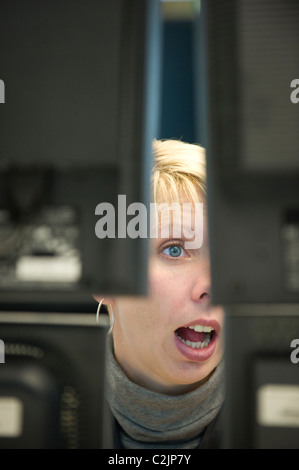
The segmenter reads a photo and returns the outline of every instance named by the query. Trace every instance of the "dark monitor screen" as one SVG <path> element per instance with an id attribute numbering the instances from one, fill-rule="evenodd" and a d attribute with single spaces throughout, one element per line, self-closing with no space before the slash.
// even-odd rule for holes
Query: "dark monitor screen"
<path id="1" fill-rule="evenodd" d="M 213 0 L 203 2 L 201 12 L 204 43 L 202 51 L 205 74 L 205 101 L 207 125 L 206 139 L 207 149 L 208 204 L 209 216 L 213 299 L 217 303 L 268 302 L 297 302 L 299 298 L 299 133 L 299 105 L 290 98 L 295 89 L 290 84 L 299 77 L 298 51 L 299 47 L 299 2 L 292 0 L 238 1 L 232 0 L 224 1 Z"/>
<path id="2" fill-rule="evenodd" d="M 23 312 L 1 312 L 0 317 L 1 354 L 0 361 L 0 449 L 95 449 L 112 448 L 112 422 L 105 398 L 105 349 L 108 327 L 107 316 L 103 315 L 97 323 L 95 315 L 37 313 Z"/>
<path id="3" fill-rule="evenodd" d="M 299 107 L 295 85 L 299 75 L 299 3 L 295 0 L 207 0 L 202 2 L 199 21 L 201 54 L 197 59 L 201 66 L 204 97 L 201 104 L 206 120 L 207 178 L 209 232 L 211 260 L 212 301 L 225 307 L 226 315 L 226 342 L 225 346 L 226 386 L 223 438 L 225 448 L 299 448 L 298 394 L 299 390 L 298 349 L 299 337 Z"/>
<path id="4" fill-rule="evenodd" d="M 225 355 L 226 367 L 225 377 L 226 383 L 225 404 L 224 402 L 222 444 L 224 448 L 237 449 L 299 449 L 299 304 L 289 305 L 257 305 L 248 305 L 231 306 L 227 308 L 226 325 L 226 351 Z"/>
<path id="5" fill-rule="evenodd" d="M 148 203 L 150 196 L 151 147 L 153 138 L 157 136 L 159 109 L 159 80 L 160 26 L 159 1 L 119 0 L 88 0 L 84 2 L 65 0 L 38 1 L 4 0 L 1 4 L 0 31 L 0 76 L 4 98 L 0 105 L 0 299 L 2 308 L 17 307 L 38 310 L 42 307 L 80 309 L 85 312 L 91 293 L 97 292 L 124 294 L 147 294 L 147 239 L 128 237 L 126 231 L 127 225 L 133 217 L 127 214 L 127 209 L 132 202 Z M 115 224 L 115 232 L 96 231 L 96 225 L 106 214 L 101 203 L 111 204 L 116 212 L 108 224 Z M 118 198 L 121 194 L 126 199 L 120 208 Z"/>
<path id="6" fill-rule="evenodd" d="M 150 178 L 152 155 L 152 141 L 157 135 L 159 118 L 160 42 L 160 16 L 158 0 L 89 0 L 85 1 L 61 0 L 40 1 L 2 0 L 1 4 L 0 27 L 0 340 L 0 362 L 5 354 L 5 363 L 0 364 L 0 448 L 111 448 L 111 420 L 105 404 L 105 349 L 107 326 L 105 322 L 96 323 L 94 294 L 145 295 L 147 291 L 148 239 L 128 236 L 127 225 L 134 216 L 128 210 L 130 204 L 138 202 L 147 206 L 150 200 Z M 107 207 L 112 209 L 106 221 Z"/>

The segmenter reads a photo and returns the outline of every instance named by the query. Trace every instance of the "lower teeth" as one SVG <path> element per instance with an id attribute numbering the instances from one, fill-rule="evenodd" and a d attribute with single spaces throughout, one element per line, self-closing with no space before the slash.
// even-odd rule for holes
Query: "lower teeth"
<path id="1" fill-rule="evenodd" d="M 205 334 L 205 338 L 203 342 L 194 342 L 187 340 L 185 340 L 182 338 L 176 333 L 176 335 L 179 339 L 181 341 L 188 346 L 192 347 L 194 349 L 200 349 L 204 348 L 208 346 L 211 340 L 211 335 L 208 333 Z"/>

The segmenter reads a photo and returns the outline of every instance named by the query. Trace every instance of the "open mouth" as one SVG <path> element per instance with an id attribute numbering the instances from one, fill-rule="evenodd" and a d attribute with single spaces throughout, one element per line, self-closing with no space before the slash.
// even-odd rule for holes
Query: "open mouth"
<path id="1" fill-rule="evenodd" d="M 204 361 L 213 355 L 216 347 L 219 330 L 219 324 L 214 320 L 210 320 L 209 322 L 202 320 L 202 321 L 181 327 L 175 330 L 175 343 L 179 351 L 190 360 L 195 361 Z"/>
<path id="2" fill-rule="evenodd" d="M 210 343 L 212 339 L 215 332 L 214 328 L 210 326 L 206 326 L 199 324 L 195 325 L 192 325 L 188 327 L 184 327 L 178 328 L 175 332 L 176 336 L 186 345 L 194 349 L 202 349 L 207 347 Z"/>

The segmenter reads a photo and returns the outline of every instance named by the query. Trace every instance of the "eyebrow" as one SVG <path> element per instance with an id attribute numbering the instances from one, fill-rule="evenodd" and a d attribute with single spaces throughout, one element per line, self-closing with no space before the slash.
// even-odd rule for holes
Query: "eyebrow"
<path id="1" fill-rule="evenodd" d="M 189 240 L 195 237 L 195 227 L 192 223 L 192 226 L 190 228 L 189 224 L 171 224 L 173 223 L 168 224 L 161 222 L 163 223 L 159 224 L 158 231 L 158 236 L 156 237 L 151 237 L 154 238 L 166 239 L 173 238 L 185 239 Z"/>

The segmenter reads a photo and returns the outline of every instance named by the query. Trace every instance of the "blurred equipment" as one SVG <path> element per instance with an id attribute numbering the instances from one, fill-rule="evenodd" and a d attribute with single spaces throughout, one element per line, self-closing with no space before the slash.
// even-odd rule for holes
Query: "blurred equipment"
<path id="1" fill-rule="evenodd" d="M 297 302 L 299 297 L 299 106 L 291 102 L 291 81 L 299 75 L 298 53 L 299 49 L 299 4 L 296 0 L 230 1 L 224 2 L 213 0 L 204 3 L 206 12 L 208 75 L 207 79 L 209 128 L 208 133 L 208 170 L 212 267 L 214 301 L 221 303 L 244 302 Z"/>
<path id="2" fill-rule="evenodd" d="M 159 1 L 121 0 L 113 3 L 109 0 L 88 0 L 84 3 L 65 0 L 38 1 L 4 0 L 1 4 L 0 31 L 0 50 L 1 78 L 5 84 L 5 102 L 0 109 L 0 304 L 8 308 L 10 304 L 35 308 L 57 304 L 84 310 L 94 292 L 125 294 L 145 294 L 147 286 L 147 239 L 117 238 L 118 222 L 118 195 L 126 195 L 127 206 L 133 202 L 149 203 L 150 193 L 151 143 L 158 130 L 160 29 Z M 100 239 L 94 231 L 99 218 L 95 208 L 102 203 L 112 204 L 116 214 L 116 238 L 108 237 Z"/>
<path id="3" fill-rule="evenodd" d="M 245 304 L 227 306 L 226 311 L 226 393 L 223 424 L 223 447 L 227 448 L 282 449 L 299 449 L 299 305 L 285 304 Z"/>
<path id="4" fill-rule="evenodd" d="M 105 398 L 105 347 L 108 328 L 107 316 L 102 316 L 100 322 L 96 324 L 94 315 L 88 315 L 21 313 L 17 314 L 9 313 L 0 313 L 0 330 L 5 349 L 5 363 L 0 365 L 0 449 L 91 449 L 112 448 L 112 421 Z"/>
<path id="5" fill-rule="evenodd" d="M 152 139 L 157 136 L 159 99 L 160 16 L 158 0 L 88 0 L 84 1 L 62 0 L 39 1 L 3 0 L 1 4 L 0 27 L 0 49 L 1 83 L 5 84 L 5 101 L 0 106 L 0 417 L 0 448 L 108 448 L 112 447 L 111 422 L 105 403 L 105 350 L 108 316 L 100 315 L 100 323 L 96 322 L 96 305 L 91 294 L 147 294 L 148 240 L 139 238 L 133 239 L 126 236 L 126 211 L 131 203 L 139 202 L 147 205 L 150 201 L 150 177 L 152 153 Z M 115 211 L 115 220 L 107 220 L 107 224 L 115 222 L 116 237 L 99 238 L 96 228 L 99 218 L 107 215 L 98 210 L 104 202 Z M 125 195 L 127 207 L 118 207 L 118 195 Z M 95 314 L 89 315 L 90 307 Z"/>

